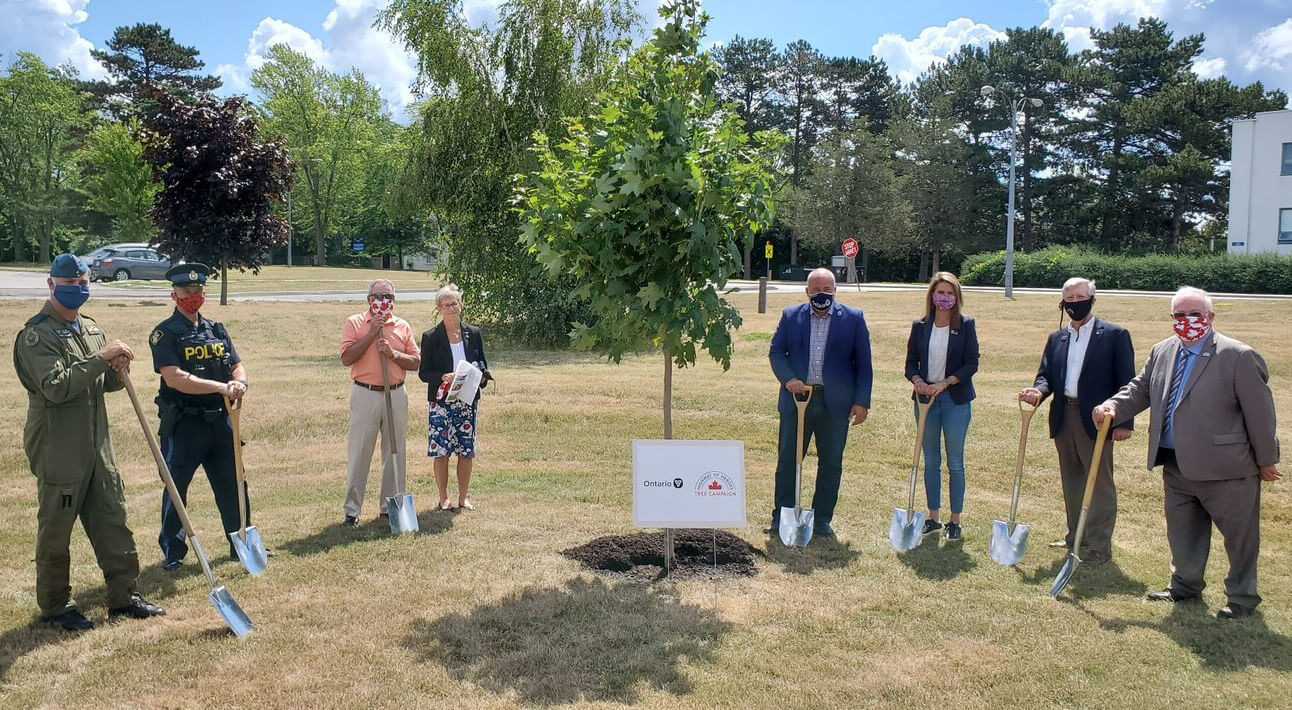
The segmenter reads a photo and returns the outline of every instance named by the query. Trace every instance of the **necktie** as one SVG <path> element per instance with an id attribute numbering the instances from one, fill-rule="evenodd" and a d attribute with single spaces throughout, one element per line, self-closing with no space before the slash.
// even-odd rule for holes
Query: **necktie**
<path id="1" fill-rule="evenodd" d="M 1187 358 L 1193 354 L 1185 347 L 1181 346 L 1177 355 L 1172 379 L 1169 392 L 1168 403 L 1163 428 L 1163 439 L 1173 442 L 1173 420 L 1174 412 L 1178 404 L 1185 382 L 1185 375 Z"/>

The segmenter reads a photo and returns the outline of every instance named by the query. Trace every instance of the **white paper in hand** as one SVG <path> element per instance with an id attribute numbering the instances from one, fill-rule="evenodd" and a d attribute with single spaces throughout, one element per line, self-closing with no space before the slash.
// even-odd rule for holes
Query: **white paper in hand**
<path id="1" fill-rule="evenodd" d="M 446 402 L 463 401 L 469 403 L 474 403 L 482 378 L 482 371 L 471 363 L 464 360 L 458 363 L 446 397 Z"/>

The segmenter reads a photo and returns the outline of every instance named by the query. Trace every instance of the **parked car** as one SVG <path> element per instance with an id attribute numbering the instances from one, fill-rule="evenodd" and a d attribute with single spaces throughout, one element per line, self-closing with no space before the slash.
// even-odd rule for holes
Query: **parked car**
<path id="1" fill-rule="evenodd" d="M 145 249 L 149 248 L 149 244 L 145 243 L 117 243 L 102 246 L 80 257 L 87 265 L 92 267 L 96 261 L 105 257 L 116 251 L 121 251 L 131 249 Z M 97 280 L 92 269 L 91 274 L 91 280 Z"/>
<path id="2" fill-rule="evenodd" d="M 173 263 L 168 257 L 160 254 L 154 249 L 145 247 L 141 248 L 130 247 L 122 249 L 111 249 L 107 254 L 93 262 L 91 266 L 91 280 L 161 279 Z"/>

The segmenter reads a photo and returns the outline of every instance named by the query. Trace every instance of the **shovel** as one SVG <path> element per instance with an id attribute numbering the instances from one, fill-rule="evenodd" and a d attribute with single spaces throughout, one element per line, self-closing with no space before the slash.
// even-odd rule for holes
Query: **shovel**
<path id="1" fill-rule="evenodd" d="M 254 576 L 261 576 L 266 571 L 268 554 L 258 530 L 255 526 L 248 526 L 246 513 L 247 499 L 240 432 L 240 412 L 242 404 L 242 399 L 235 400 L 225 397 L 224 402 L 231 419 L 240 522 L 240 531 L 228 533 L 239 560 L 247 571 Z"/>
<path id="2" fill-rule="evenodd" d="M 125 386 L 136 414 L 143 429 L 145 438 L 156 461 L 159 473 L 166 487 L 169 496 L 180 518 L 186 536 L 191 543 L 210 586 L 208 597 L 212 605 L 237 637 L 242 638 L 254 630 L 254 625 L 232 596 L 225 586 L 217 584 L 204 551 L 189 518 L 185 507 L 143 411 L 128 372 L 119 375 Z"/>
<path id="3" fill-rule="evenodd" d="M 908 506 L 904 508 L 896 508 L 891 519 L 889 534 L 890 542 L 894 549 L 900 552 L 912 551 L 923 540 L 923 526 L 926 514 L 914 510 L 916 486 L 926 422 L 928 413 L 936 396 L 916 395 L 916 402 L 918 413 L 917 435 L 915 441 L 912 467 L 909 480 Z"/>
<path id="4" fill-rule="evenodd" d="M 1052 597 L 1056 599 L 1069 582 L 1080 562 L 1079 552 L 1088 516 L 1088 510 L 1092 500 L 1098 469 L 1100 464 L 1107 435 L 1112 422 L 1112 416 L 1105 416 L 1100 425 L 1096 439 L 1083 497 L 1082 508 L 1071 551 L 1068 559 L 1058 573 L 1050 591 Z"/>
<path id="5" fill-rule="evenodd" d="M 812 391 L 809 387 L 803 400 L 796 394 L 792 395 L 797 411 L 796 480 L 796 502 L 793 508 L 781 507 L 779 517 L 779 536 L 784 546 L 804 548 L 812 537 L 814 526 L 814 509 L 801 507 L 802 479 L 802 462 L 804 457 L 805 417 L 808 404 L 812 397 Z"/>
<path id="6" fill-rule="evenodd" d="M 396 480 L 399 490 L 404 491 L 386 499 L 386 510 L 392 534 L 417 533 L 419 528 L 413 496 L 406 491 L 406 482 L 400 472 L 400 443 L 403 439 L 403 431 L 396 437 L 391 399 L 386 355 L 379 355 L 381 367 L 385 412 L 386 428 L 383 433 L 383 439 L 389 436 L 391 453 L 390 463 L 394 468 Z"/>
<path id="7" fill-rule="evenodd" d="M 1025 450 L 1030 421 L 1038 407 L 1026 406 L 1020 397 L 1019 406 L 1022 419 L 1019 450 L 1010 512 L 1008 521 L 997 520 L 993 522 L 989 545 L 990 556 L 996 562 L 1003 565 L 1016 565 L 1025 555 L 1030 526 L 1016 522 L 1023 470 Z"/>

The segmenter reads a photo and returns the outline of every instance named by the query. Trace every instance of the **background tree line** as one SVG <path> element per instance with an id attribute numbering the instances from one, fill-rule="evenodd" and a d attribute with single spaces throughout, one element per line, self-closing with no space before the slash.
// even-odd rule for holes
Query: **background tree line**
<path id="1" fill-rule="evenodd" d="M 862 263 L 871 279 L 924 279 L 933 268 L 957 268 L 967 255 L 999 249 L 1003 242 L 1010 135 L 1006 96 L 1041 99 L 1018 112 L 1017 247 L 1024 251 L 1071 244 L 1122 254 L 1201 252 L 1225 227 L 1228 191 L 1229 119 L 1287 106 L 1283 92 L 1198 77 L 1191 68 L 1204 51 L 1203 36 L 1174 37 L 1164 22 L 1149 19 L 1093 33 L 1093 49 L 1072 53 L 1060 33 L 1045 28 L 1016 28 L 986 47 L 966 46 L 907 85 L 875 57 L 827 57 L 802 40 L 779 48 L 769 39 L 737 37 L 716 49 L 718 99 L 740 116 L 750 144 L 777 132 L 777 217 L 766 232 L 739 235 L 744 275 L 826 264 L 847 236 L 863 244 Z M 410 126 L 394 123 L 374 86 L 358 71 L 336 72 L 285 46 L 274 46 L 250 80 L 257 94 L 247 109 L 263 135 L 282 137 L 294 179 L 287 183 L 297 262 L 348 263 L 371 255 L 437 251 L 442 274 L 464 286 L 475 319 L 493 322 L 530 341 L 563 343 L 572 324 L 591 316 L 567 279 L 548 280 L 519 238 L 515 181 L 538 168 L 533 135 L 556 147 L 568 139 L 566 117 L 584 116 L 646 34 L 633 0 L 503 0 L 490 22 L 470 22 L 460 0 L 393 0 L 377 20 L 418 58 L 417 102 Z M 142 87 L 200 104 L 220 80 L 203 74 L 197 50 L 180 44 L 158 25 L 122 26 L 96 55 L 112 75 L 106 82 L 81 82 L 70 68 L 46 66 L 32 54 L 12 56 L 0 79 L 0 260 L 43 261 L 60 249 L 82 251 L 99 242 L 156 239 L 157 184 L 142 141 L 164 102 Z M 770 265 L 761 256 L 765 238 L 776 246 Z M 363 238 L 365 254 L 351 255 L 353 237 Z"/>
<path id="2" fill-rule="evenodd" d="M 109 71 L 108 80 L 83 82 L 71 67 L 49 67 L 32 53 L 18 53 L 0 74 L 0 261 L 47 262 L 59 251 L 82 253 L 109 242 L 156 242 L 159 236 L 154 206 L 161 187 L 146 156 L 146 136 L 160 121 L 169 97 L 198 106 L 222 83 L 216 76 L 203 75 L 197 49 L 179 44 L 166 29 L 153 23 L 118 28 L 104 49 L 93 54 Z M 261 134 L 283 137 L 297 174 L 292 188 L 296 262 L 347 263 L 389 253 L 399 265 L 406 253 L 428 251 L 427 212 L 394 214 L 394 186 L 404 175 L 412 133 L 389 118 L 375 89 L 360 73 L 334 74 L 286 46 L 275 46 L 251 79 L 262 100 L 241 110 L 253 117 Z M 270 257 L 284 262 L 286 245 L 279 240 Z M 364 241 L 363 254 L 351 253 L 351 238 Z M 287 205 L 278 205 L 284 218 Z"/>

